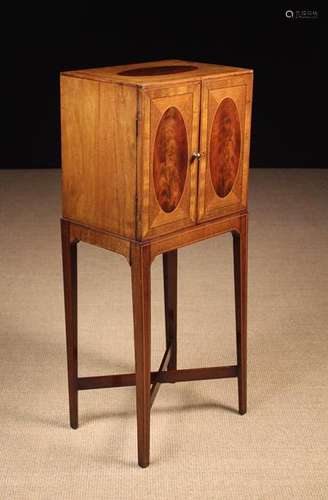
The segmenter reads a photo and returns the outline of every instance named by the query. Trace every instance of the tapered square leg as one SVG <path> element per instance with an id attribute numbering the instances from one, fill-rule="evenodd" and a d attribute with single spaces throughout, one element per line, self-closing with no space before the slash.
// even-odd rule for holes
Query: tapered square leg
<path id="1" fill-rule="evenodd" d="M 134 333 L 135 355 L 136 389 L 137 423 L 138 445 L 138 462 L 141 467 L 146 467 L 149 465 L 150 443 L 150 392 L 151 378 L 150 374 L 151 366 L 151 306 L 150 302 L 151 292 L 151 270 L 150 247 L 137 244 L 131 242 L 131 263 Z"/>
<path id="2" fill-rule="evenodd" d="M 234 232 L 233 237 L 234 269 L 235 295 L 236 336 L 237 342 L 238 385 L 239 413 L 244 415 L 247 410 L 247 252 L 248 234 L 247 227 L 248 223 L 247 218 L 247 214 L 241 217 L 240 233 Z"/>
<path id="3" fill-rule="evenodd" d="M 166 343 L 166 347 L 171 346 L 171 357 L 168 366 L 168 370 L 177 368 L 177 249 L 169 252 L 163 253 L 163 264 L 164 286 L 165 314 Z"/>
<path id="4" fill-rule="evenodd" d="M 78 396 L 77 379 L 78 375 L 77 342 L 77 243 L 70 240 L 70 223 L 61 219 L 62 253 L 64 288 L 65 310 L 66 334 L 67 364 L 68 372 L 69 405 L 70 417 L 70 426 L 75 429 L 78 427 Z"/>

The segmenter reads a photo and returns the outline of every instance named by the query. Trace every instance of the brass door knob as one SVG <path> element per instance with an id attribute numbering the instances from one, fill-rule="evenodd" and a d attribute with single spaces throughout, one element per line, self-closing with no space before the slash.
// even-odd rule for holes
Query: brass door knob
<path id="1" fill-rule="evenodd" d="M 192 161 L 197 160 L 199 160 L 201 157 L 201 153 L 197 152 L 194 152 L 192 155 Z"/>

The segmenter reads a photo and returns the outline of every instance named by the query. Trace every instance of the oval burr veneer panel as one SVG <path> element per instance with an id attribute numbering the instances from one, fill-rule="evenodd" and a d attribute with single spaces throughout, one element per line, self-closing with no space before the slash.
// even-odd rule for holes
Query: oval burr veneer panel
<path id="1" fill-rule="evenodd" d="M 190 71 L 197 69 L 197 66 L 189 65 L 174 65 L 170 66 L 162 66 L 144 67 L 127 70 L 117 73 L 122 76 L 148 76 L 163 75 L 172 74 Z"/>
<path id="2" fill-rule="evenodd" d="M 184 188 L 187 173 L 188 161 L 188 144 L 186 128 L 182 115 L 176 107 L 170 107 L 165 112 L 160 121 L 157 131 L 154 145 L 153 170 L 154 187 L 157 199 L 161 208 L 166 212 L 172 212 L 177 206 L 182 195 Z"/>
<path id="3" fill-rule="evenodd" d="M 231 98 L 224 98 L 220 104 L 214 117 L 210 139 L 210 170 L 212 182 L 215 190 L 219 197 L 224 197 L 228 195 L 232 188 L 238 172 L 241 146 L 241 133 L 239 117 L 237 108 L 234 102 Z"/>

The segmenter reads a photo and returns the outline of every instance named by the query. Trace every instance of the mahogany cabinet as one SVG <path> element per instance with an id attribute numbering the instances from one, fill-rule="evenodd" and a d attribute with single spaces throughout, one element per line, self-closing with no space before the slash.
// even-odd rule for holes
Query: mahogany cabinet
<path id="1" fill-rule="evenodd" d="M 136 385 L 137 397 L 138 447 L 139 464 L 146 467 L 149 462 L 150 407 L 160 383 L 223 377 L 238 377 L 239 413 L 246 412 L 246 306 L 247 284 L 247 193 L 253 72 L 249 69 L 175 60 L 72 71 L 61 74 L 62 177 L 63 205 L 62 232 L 71 427 L 77 427 L 77 395 L 79 390 L 90 388 Z M 233 366 L 183 370 L 177 368 L 176 312 L 177 304 L 177 249 L 182 246 L 230 231 L 233 236 L 235 275 L 237 363 Z M 78 241 L 84 241 L 123 254 L 131 265 L 136 365 L 136 373 L 97 377 L 77 377 L 77 274 L 76 251 Z M 166 333 L 166 351 L 158 372 L 150 372 L 150 271 L 152 259 L 163 253 Z"/>

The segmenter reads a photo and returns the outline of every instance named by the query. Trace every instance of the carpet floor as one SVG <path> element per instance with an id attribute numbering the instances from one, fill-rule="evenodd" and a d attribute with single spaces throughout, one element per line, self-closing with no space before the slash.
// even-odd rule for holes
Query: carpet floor
<path id="1" fill-rule="evenodd" d="M 134 387 L 80 392 L 80 426 L 78 430 L 69 429 L 68 416 L 63 297 L 59 228 L 60 206 L 60 170 L 0 171 L 0 376 L 0 499 L 21 499 L 206 500 L 229 499 L 328 499 L 328 223 L 328 170 L 251 170 L 250 185 L 249 279 L 249 346 L 248 413 L 241 417 L 237 412 L 237 384 L 235 379 L 166 384 L 161 387 L 151 413 L 151 464 L 147 470 L 137 467 L 135 400 Z M 235 363 L 235 349 L 232 253 L 232 237 L 225 235 L 179 250 L 178 366 L 184 368 Z M 131 294 L 129 267 L 123 257 L 86 244 L 79 244 L 79 376 L 129 372 L 134 370 Z M 156 258 L 152 268 L 152 367 L 157 370 L 164 348 L 164 314 L 161 258 Z"/>

